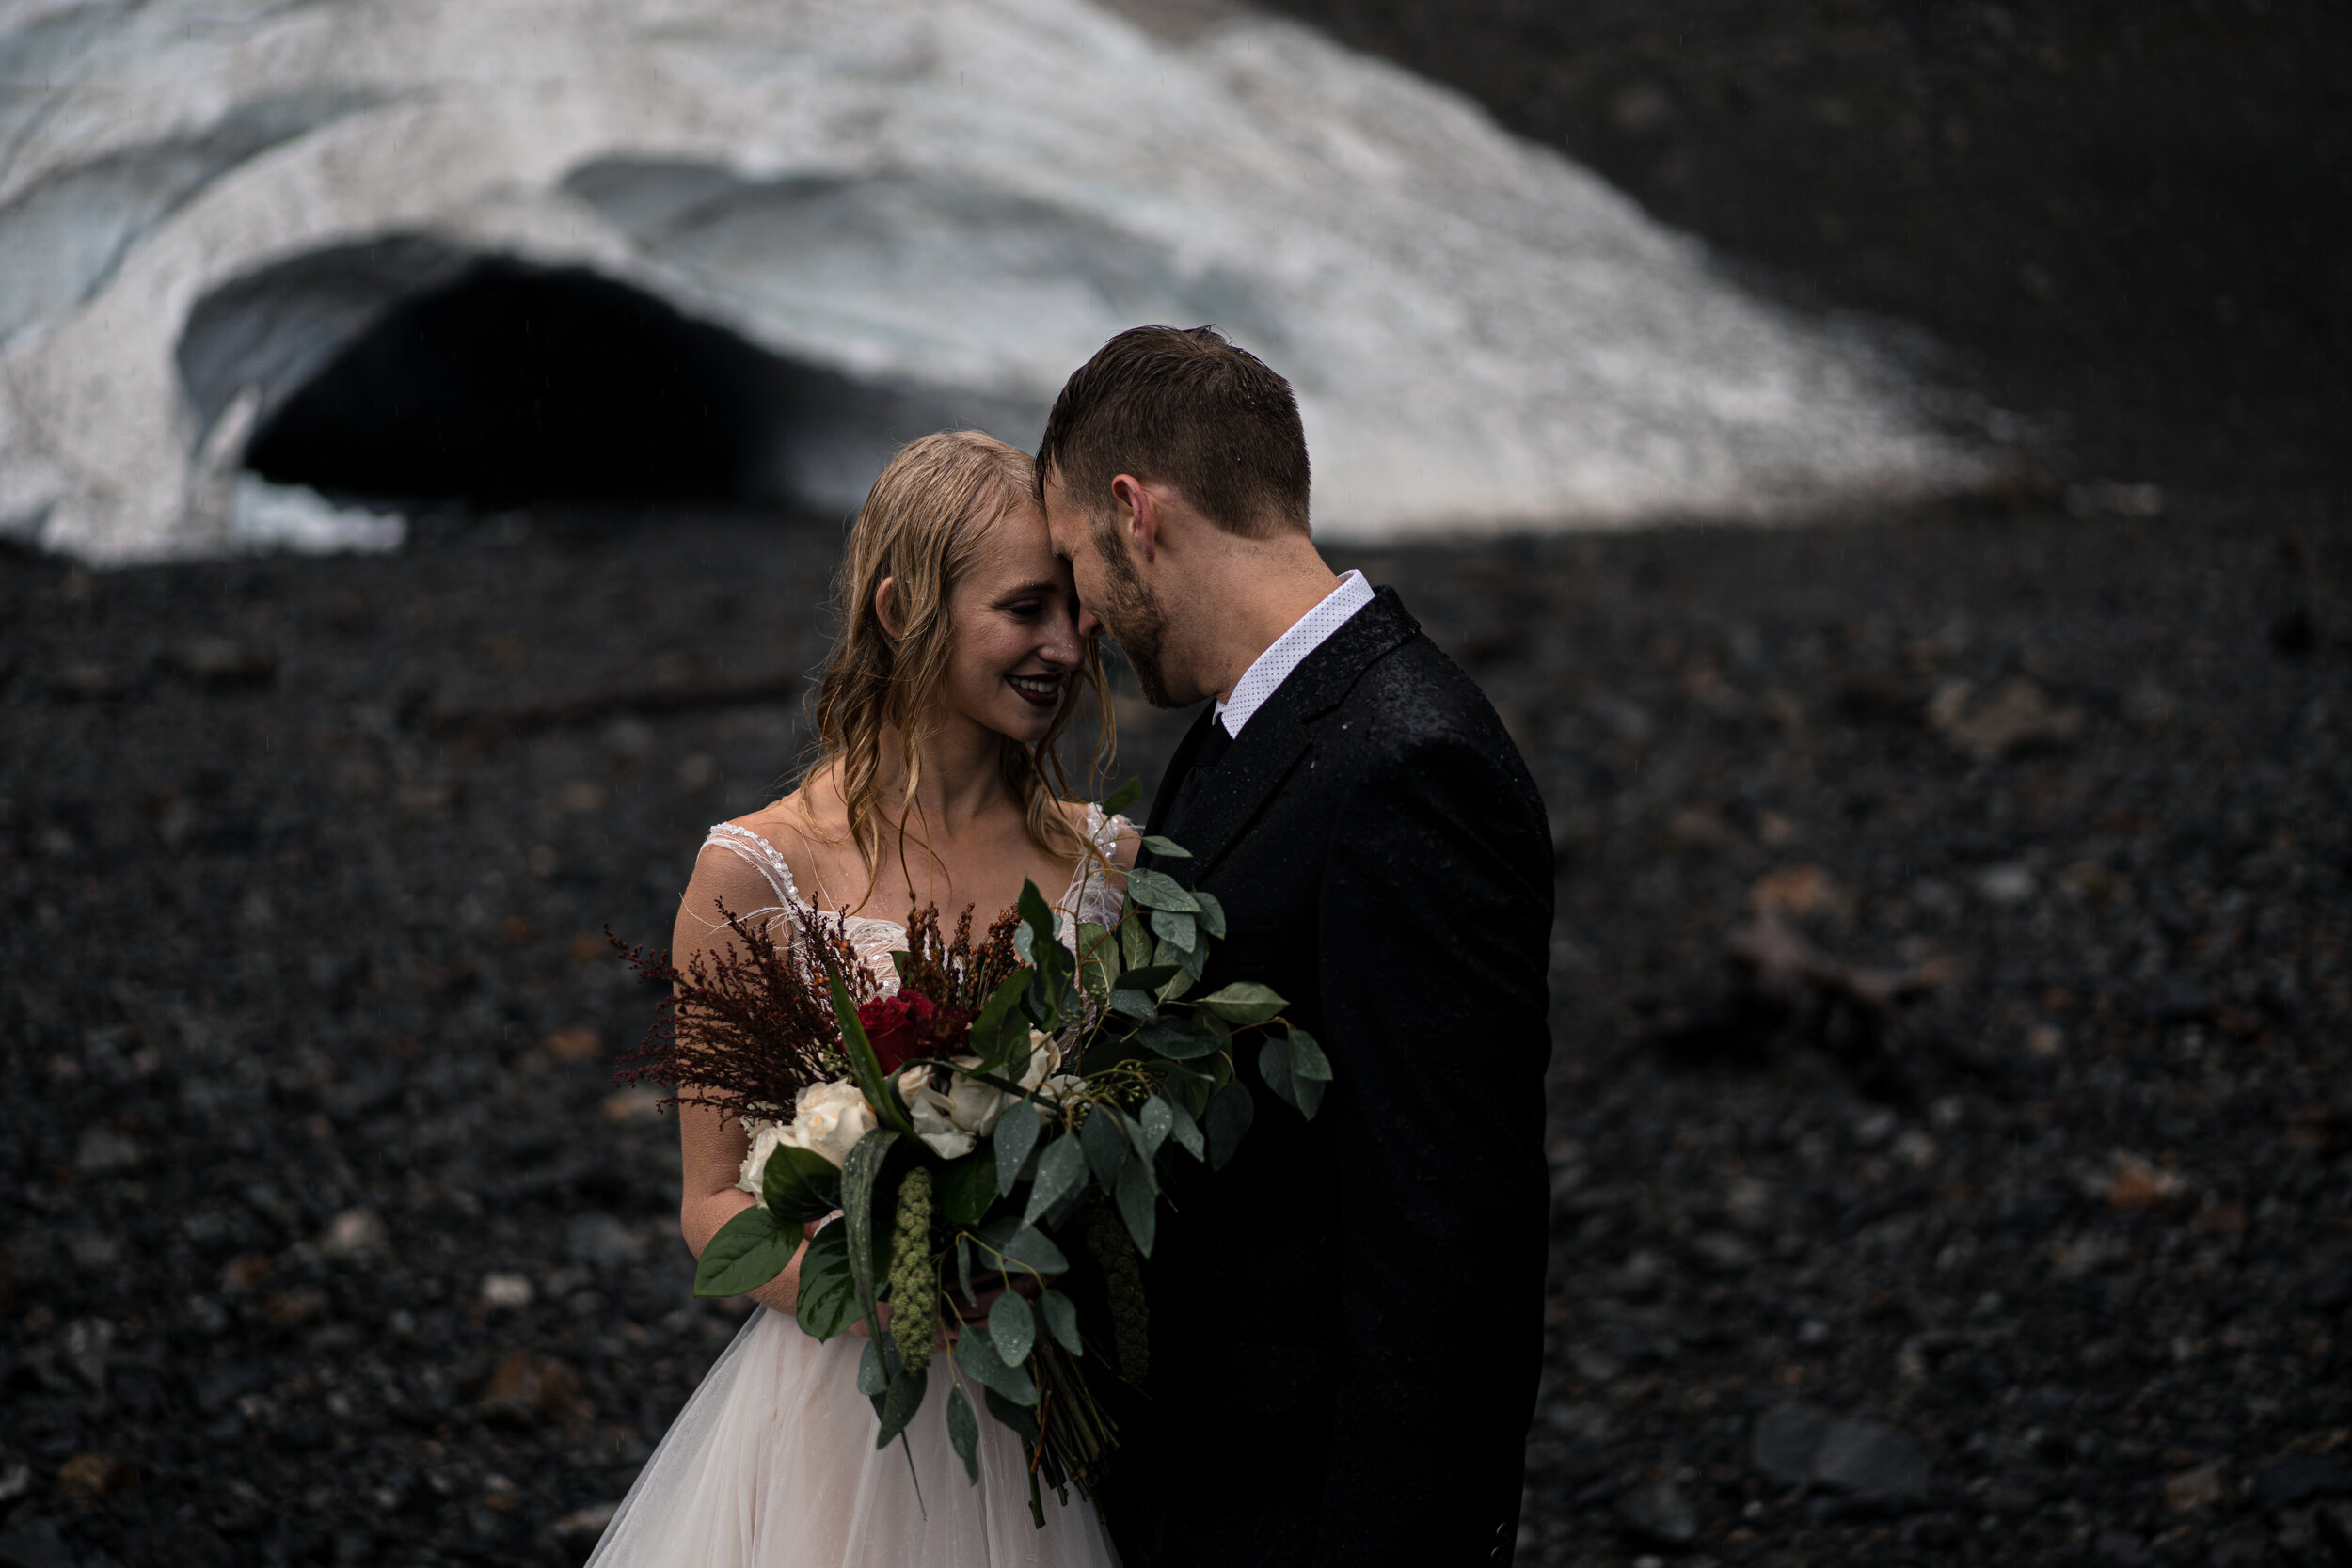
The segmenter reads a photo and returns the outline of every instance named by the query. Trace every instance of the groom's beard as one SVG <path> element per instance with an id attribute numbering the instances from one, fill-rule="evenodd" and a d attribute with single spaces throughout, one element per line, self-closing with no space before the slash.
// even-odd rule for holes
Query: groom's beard
<path id="1" fill-rule="evenodd" d="M 1144 698 L 1156 708 L 1174 708 L 1184 705 L 1172 696 L 1166 677 L 1163 656 L 1168 620 L 1162 601 L 1136 571 L 1125 540 L 1107 529 L 1096 532 L 1097 552 L 1105 569 L 1105 594 L 1093 610 L 1135 673 Z"/>

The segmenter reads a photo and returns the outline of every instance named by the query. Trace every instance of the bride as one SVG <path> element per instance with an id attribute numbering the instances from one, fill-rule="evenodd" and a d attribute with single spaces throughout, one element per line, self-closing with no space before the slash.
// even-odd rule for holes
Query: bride
<path id="1" fill-rule="evenodd" d="M 837 585 L 839 626 L 819 687 L 816 715 L 823 754 L 784 800 L 710 831 L 683 897 L 673 941 L 675 962 L 725 951 L 732 941 L 717 908 L 780 921 L 790 903 L 831 911 L 885 990 L 898 985 L 890 952 L 904 944 L 903 913 L 930 902 L 950 915 L 976 905 L 978 924 L 1015 902 L 1025 879 L 1056 891 L 1066 941 L 1078 919 L 1113 923 L 1138 839 L 1128 822 L 1069 800 L 1056 748 L 1086 694 L 1106 701 L 1095 646 L 1079 635 L 1071 569 L 1052 552 L 1028 456 L 978 432 L 931 435 L 904 447 L 876 482 L 851 530 Z M 863 1328 L 820 1343 L 797 1326 L 797 1260 L 752 1296 L 761 1305 L 708 1373 L 637 1480 L 591 1560 L 591 1568 L 811 1568 L 870 1563 L 932 1568 L 1014 1564 L 1072 1568 L 1118 1560 L 1091 1503 L 1045 1496 L 1045 1526 L 1034 1525 L 1019 1439 L 994 1420 L 981 1421 L 978 1484 L 971 1486 L 946 1433 L 946 1378 L 936 1378 L 906 1435 L 911 1449 L 876 1450 L 874 1407 L 855 1387 Z M 695 1255 L 753 1196 L 738 1184 L 748 1144 L 741 1125 L 689 1100 L 680 1105 L 684 1237 Z"/>

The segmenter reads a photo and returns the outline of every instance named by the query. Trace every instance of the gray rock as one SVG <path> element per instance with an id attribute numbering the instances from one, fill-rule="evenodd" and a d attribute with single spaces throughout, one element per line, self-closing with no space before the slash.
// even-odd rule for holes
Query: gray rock
<path id="1" fill-rule="evenodd" d="M 1631 1488 L 1618 1497 L 1616 1507 L 1619 1517 L 1630 1530 L 1649 1541 L 1667 1546 L 1685 1546 L 1695 1541 L 1699 1530 L 1696 1511 L 1689 1497 L 1672 1481 L 1661 1481 Z"/>
<path id="2" fill-rule="evenodd" d="M 1928 1495 L 1934 1454 L 1922 1441 L 1892 1428 L 1860 1419 L 1833 1422 L 1813 1460 L 1813 1477 L 1819 1483 L 1867 1497 L 1883 1499 L 1923 1498 Z"/>
<path id="3" fill-rule="evenodd" d="M 1814 1460 L 1835 1418 L 1828 1411 L 1799 1402 L 1788 1402 L 1768 1410 L 1756 1419 L 1751 1441 L 1751 1459 L 1757 1468 L 1773 1480 L 1788 1485 L 1806 1484 L 1812 1480 Z"/>
<path id="4" fill-rule="evenodd" d="M 21 1516 L 10 1520 L 0 1531 L 0 1568 L 77 1568 L 76 1557 L 63 1540 L 56 1525 L 49 1519 Z"/>
<path id="5" fill-rule="evenodd" d="M 2292 1507 L 2316 1497 L 2352 1494 L 2352 1472 L 2324 1457 L 2309 1454 L 2291 1454 L 2265 1467 L 2255 1479 L 2252 1490 L 2254 1500 L 2264 1507 Z"/>

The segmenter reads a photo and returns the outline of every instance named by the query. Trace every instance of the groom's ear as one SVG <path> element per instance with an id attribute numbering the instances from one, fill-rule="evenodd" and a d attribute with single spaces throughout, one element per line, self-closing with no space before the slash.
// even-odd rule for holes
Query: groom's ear
<path id="1" fill-rule="evenodd" d="M 1111 483 L 1112 496 L 1120 510 L 1120 523 L 1126 532 L 1136 554 L 1148 562 L 1156 562 L 1160 514 L 1151 491 L 1134 476 L 1122 473 L 1115 477 Z"/>

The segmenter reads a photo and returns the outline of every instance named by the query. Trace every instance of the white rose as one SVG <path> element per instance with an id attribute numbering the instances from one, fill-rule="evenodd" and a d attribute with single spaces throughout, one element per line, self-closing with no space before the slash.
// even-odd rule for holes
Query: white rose
<path id="1" fill-rule="evenodd" d="M 1003 1114 L 1019 1097 L 959 1070 L 952 1075 L 949 1086 L 945 1092 L 933 1086 L 934 1069 L 917 1068 L 902 1071 L 898 1082 L 917 1135 L 942 1159 L 954 1159 L 970 1152 L 979 1138 L 991 1133 Z M 1024 1090 L 1037 1089 L 1058 1062 L 1059 1049 L 1050 1037 L 1032 1028 L 1030 1061 L 1018 1082 Z M 966 1054 L 953 1059 L 958 1069 L 977 1069 L 982 1058 Z"/>
<path id="2" fill-rule="evenodd" d="M 784 1129 L 783 1124 L 772 1121 L 757 1121 L 745 1124 L 751 1137 L 749 1149 L 740 1168 L 738 1187 L 752 1194 L 764 1204 L 764 1198 L 758 1198 L 764 1190 L 764 1171 L 767 1161 L 780 1142 Z"/>
<path id="3" fill-rule="evenodd" d="M 844 1164 L 851 1148 L 877 1126 L 877 1117 L 855 1085 L 845 1081 L 803 1086 L 796 1095 L 794 1118 L 778 1134 L 777 1145 L 803 1149 L 818 1154 L 837 1168 Z"/>

